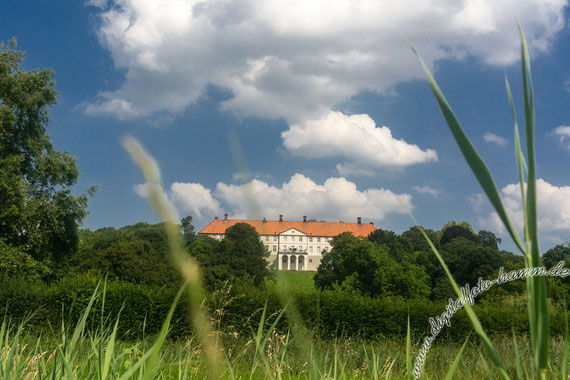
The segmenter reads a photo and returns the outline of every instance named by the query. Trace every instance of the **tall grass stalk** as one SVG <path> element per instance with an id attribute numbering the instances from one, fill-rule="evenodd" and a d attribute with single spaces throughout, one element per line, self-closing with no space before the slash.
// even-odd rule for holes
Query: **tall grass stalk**
<path id="1" fill-rule="evenodd" d="M 410 46 L 419 59 L 441 112 L 462 154 L 515 244 L 524 255 L 526 268 L 541 267 L 538 235 L 537 220 L 536 170 L 534 140 L 535 121 L 534 116 L 534 97 L 528 50 L 523 31 L 519 26 L 521 42 L 521 55 L 525 124 L 526 149 L 528 163 L 526 163 L 521 147 L 515 108 L 508 80 L 506 80 L 507 93 L 514 120 L 515 156 L 522 197 L 522 207 L 524 211 L 524 245 L 520 239 L 505 209 L 490 171 L 469 140 L 453 111 L 431 73 L 414 47 Z M 539 378 L 545 379 L 548 369 L 549 315 L 547 307 L 546 280 L 543 276 L 527 277 L 527 287 L 530 333 L 532 345 L 534 370 Z M 423 235 L 442 266 L 458 296 L 463 300 L 465 309 L 472 323 L 495 367 L 504 379 L 509 377 L 502 362 L 474 312 L 463 296 L 441 256 L 422 229 Z M 527 185 L 525 194 L 524 179 L 525 168 L 527 172 Z M 517 365 L 517 376 L 522 378 L 522 372 Z M 566 356 L 563 365 L 568 365 Z M 565 367 L 562 373 L 566 373 Z"/>
<path id="2" fill-rule="evenodd" d="M 178 225 L 179 219 L 174 208 L 164 194 L 161 184 L 159 167 L 154 159 L 144 149 L 136 139 L 129 137 L 124 140 L 123 145 L 130 154 L 132 158 L 142 171 L 146 180 L 149 200 L 154 209 L 164 222 L 166 227 L 167 235 L 171 253 L 170 257 L 175 267 L 179 269 L 189 288 L 188 295 L 193 326 L 202 344 L 212 379 L 218 379 L 222 361 L 218 342 L 210 328 L 206 314 L 202 307 L 205 296 L 205 292 L 200 277 L 199 266 L 195 259 L 189 256 L 182 247 L 180 231 Z"/>

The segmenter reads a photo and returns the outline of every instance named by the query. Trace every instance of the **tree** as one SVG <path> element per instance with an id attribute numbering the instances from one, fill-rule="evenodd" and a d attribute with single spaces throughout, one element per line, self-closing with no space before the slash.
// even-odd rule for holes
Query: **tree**
<path id="1" fill-rule="evenodd" d="M 490 247 L 496 250 L 498 250 L 500 244 L 502 240 L 499 238 L 493 233 L 489 231 L 484 230 L 480 230 L 477 236 L 479 243 L 486 246 Z"/>
<path id="2" fill-rule="evenodd" d="M 108 275 L 110 279 L 120 280 L 138 284 L 162 285 L 177 283 L 178 277 L 173 268 L 169 265 L 165 258 L 157 254 L 149 241 L 137 240 L 132 241 L 115 243 L 103 250 L 98 252 L 96 257 L 91 263 L 91 269 L 103 275 Z"/>
<path id="3" fill-rule="evenodd" d="M 183 239 L 185 246 L 189 246 L 196 238 L 196 234 L 194 228 L 192 224 L 192 216 L 187 216 L 181 219 L 181 226 Z"/>
<path id="4" fill-rule="evenodd" d="M 412 226 L 409 230 L 402 233 L 400 237 L 402 244 L 406 245 L 414 252 L 427 252 L 432 253 L 431 249 L 429 245 L 425 239 L 418 226 Z M 429 229 L 424 229 L 424 231 L 436 248 L 439 249 L 439 243 L 441 236 L 440 231 L 436 231 Z"/>
<path id="5" fill-rule="evenodd" d="M 411 298 L 416 297 L 426 297 L 431 293 L 427 284 L 428 278 L 423 268 L 410 263 L 401 265 L 389 255 L 388 246 L 375 244 L 367 239 L 358 238 L 349 233 L 344 233 L 334 237 L 331 243 L 332 247 L 331 252 L 325 252 L 317 273 L 314 278 L 315 284 L 318 288 L 325 289 L 337 286 L 347 290 L 356 291 L 372 296 L 389 296 L 398 295 Z"/>
<path id="6" fill-rule="evenodd" d="M 442 246 L 450 242 L 454 239 L 461 237 L 473 241 L 477 241 L 477 236 L 473 233 L 472 229 L 468 228 L 463 225 L 457 224 L 446 227 L 442 232 L 442 235 L 440 241 L 440 245 Z"/>
<path id="7" fill-rule="evenodd" d="M 403 244 L 399 236 L 395 233 L 393 231 L 385 230 L 379 228 L 369 234 L 368 239 L 377 244 L 383 244 L 387 246 L 390 250 L 389 252 L 390 256 L 397 260 L 399 263 L 403 260 L 405 256 L 409 259 L 410 257 L 406 253 L 411 253 L 411 249 L 408 244 Z"/>
<path id="8" fill-rule="evenodd" d="M 237 223 L 225 230 L 225 236 L 221 243 L 211 238 L 198 238 L 188 247 L 190 254 L 196 258 L 200 264 L 206 285 L 210 289 L 218 287 L 225 281 L 240 278 L 250 278 L 257 287 L 263 285 L 266 277 L 270 275 L 267 258 L 269 254 L 261 241 L 255 228 L 246 223 Z"/>
<path id="9" fill-rule="evenodd" d="M 78 243 L 78 226 L 86 215 L 87 194 L 73 195 L 72 186 L 77 182 L 79 173 L 75 159 L 67 152 L 55 149 L 46 130 L 49 120 L 47 110 L 56 103 L 57 94 L 55 90 L 54 73 L 50 69 L 25 71 L 21 69 L 24 57 L 23 53 L 15 50 L 15 41 L 11 41 L 8 45 L 0 44 L 0 235 L 7 244 L 31 255 L 34 259 L 47 262 L 58 261 L 75 250 Z M 90 188 L 88 194 L 93 195 L 96 189 Z"/>

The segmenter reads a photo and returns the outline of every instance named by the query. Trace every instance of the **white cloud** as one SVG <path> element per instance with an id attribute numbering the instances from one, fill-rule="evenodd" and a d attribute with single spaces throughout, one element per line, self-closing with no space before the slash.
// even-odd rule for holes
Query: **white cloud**
<path id="1" fill-rule="evenodd" d="M 331 221 L 343 220 L 349 221 L 359 216 L 379 221 L 391 214 L 403 214 L 414 208 L 411 194 L 397 194 L 382 188 L 374 188 L 363 190 L 358 190 L 356 184 L 343 178 L 329 178 L 321 185 L 300 174 L 295 174 L 289 181 L 279 186 L 273 186 L 256 178 L 244 185 L 228 184 L 219 181 L 214 192 L 200 184 L 175 182 L 171 185 L 169 193 L 164 195 L 175 202 L 178 206 L 191 213 L 197 219 L 203 222 L 214 216 L 221 214 L 224 210 L 234 218 L 246 218 L 259 217 L 259 215 L 252 215 L 246 193 L 246 188 L 259 205 L 264 217 L 274 218 L 281 213 L 291 219 L 299 219 L 304 215 Z M 147 197 L 146 185 L 136 185 L 133 190 L 142 197 Z"/>
<path id="2" fill-rule="evenodd" d="M 491 0 L 458 1 L 452 0 L 399 1 L 379 0 L 300 1 L 296 0 L 235 1 L 221 0 L 117 0 L 110 2 L 93 0 L 89 2 L 103 8 L 95 10 L 99 16 L 98 33 L 102 45 L 109 50 L 116 67 L 126 69 L 124 83 L 117 89 L 104 92 L 85 109 L 90 113 L 110 113 L 122 118 L 142 117 L 161 111 L 178 113 L 200 96 L 209 83 L 232 90 L 234 97 L 224 102 L 223 107 L 238 114 L 285 119 L 291 122 L 320 117 L 331 108 L 363 90 L 383 92 L 397 83 L 423 77 L 416 57 L 411 53 L 402 36 L 413 42 L 431 68 L 438 59 L 463 59 L 470 54 L 487 64 L 504 66 L 515 62 L 519 56 L 519 39 L 516 20 L 523 24 L 533 56 L 548 50 L 555 36 L 565 25 L 564 10 L 568 0 L 495 1 Z"/>
<path id="3" fill-rule="evenodd" d="M 570 149 L 570 144 L 563 144 L 566 139 L 566 138 L 570 138 L 570 126 L 566 126 L 562 125 L 552 130 L 555 135 L 559 136 L 561 144 L 568 149 Z"/>
<path id="4" fill-rule="evenodd" d="M 437 197 L 441 192 L 440 190 L 433 188 L 427 185 L 423 185 L 425 186 L 413 186 L 413 189 L 417 192 L 430 195 Z"/>
<path id="5" fill-rule="evenodd" d="M 196 183 L 184 183 L 176 182 L 171 185 L 171 192 L 173 200 L 186 211 L 192 212 L 192 215 L 198 218 L 202 218 L 203 211 L 206 215 L 219 214 L 221 210 L 220 207 L 219 202 L 213 198 L 211 191 L 200 184 Z"/>
<path id="6" fill-rule="evenodd" d="M 191 212 L 193 217 L 198 220 L 215 215 L 220 213 L 220 207 L 218 201 L 213 198 L 211 191 L 200 184 L 196 183 L 184 183 L 176 182 L 171 185 L 168 194 L 161 188 L 161 195 L 163 201 L 167 201 L 185 211 Z M 148 198 L 149 194 L 148 184 L 138 184 L 133 186 L 133 191 L 142 198 Z"/>
<path id="7" fill-rule="evenodd" d="M 495 144 L 499 146 L 504 146 L 506 145 L 508 141 L 504 138 L 502 137 L 487 131 L 484 135 L 483 137 L 485 142 Z"/>
<path id="8" fill-rule="evenodd" d="M 539 178 L 537 181 L 537 201 L 539 236 L 558 236 L 560 242 L 567 240 L 568 235 L 570 232 L 570 186 L 555 186 Z M 521 204 L 520 184 L 509 184 L 501 189 L 501 197 L 512 222 L 519 231 L 522 231 L 524 222 L 524 216 Z M 496 212 L 491 212 L 487 217 L 480 218 L 480 225 L 502 232 L 506 232 Z"/>
<path id="9" fill-rule="evenodd" d="M 292 155 L 314 158 L 321 158 L 342 156 L 351 161 L 347 164 L 339 164 L 337 168 L 341 174 L 358 172 L 360 174 L 373 174 L 371 168 L 392 167 L 400 167 L 437 160 L 437 154 L 433 149 L 422 150 L 418 146 L 393 137 L 389 128 L 385 126 L 376 127 L 375 122 L 366 114 L 346 116 L 340 112 L 331 111 L 322 118 L 291 125 L 289 130 L 282 133 L 283 145 Z"/>
<path id="10" fill-rule="evenodd" d="M 292 219 L 299 218 L 304 215 L 331 221 L 353 219 L 359 216 L 376 220 L 383 220 L 388 214 L 398 213 L 403 214 L 413 209 L 412 196 L 408 194 L 396 194 L 389 190 L 381 188 L 374 188 L 363 190 L 358 190 L 356 184 L 343 178 L 329 178 L 321 185 L 300 174 L 294 174 L 288 183 L 284 183 L 279 187 L 270 185 L 260 180 L 252 180 L 249 184 L 241 185 L 218 183 L 215 190 L 216 197 L 226 203 L 237 217 L 251 217 L 243 186 L 248 186 L 251 192 L 261 207 L 263 215 L 270 218 L 280 214 Z"/>

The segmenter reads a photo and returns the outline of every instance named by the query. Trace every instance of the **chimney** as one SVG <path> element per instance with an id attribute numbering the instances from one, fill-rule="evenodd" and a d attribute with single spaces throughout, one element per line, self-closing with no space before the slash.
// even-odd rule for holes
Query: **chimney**
<path id="1" fill-rule="evenodd" d="M 263 219 L 263 223 L 266 223 L 266 219 L 265 216 Z"/>
<path id="2" fill-rule="evenodd" d="M 279 222 L 283 222 L 283 216 L 281 213 L 279 216 Z"/>
<path id="3" fill-rule="evenodd" d="M 216 220 L 218 220 L 218 217 L 216 216 L 213 218 Z"/>
<path id="4" fill-rule="evenodd" d="M 368 222 L 371 224 L 369 225 L 374 225 L 374 223 L 372 222 Z"/>
<path id="5" fill-rule="evenodd" d="M 307 216 L 303 216 L 303 222 L 307 222 Z"/>
<path id="6" fill-rule="evenodd" d="M 358 217 L 357 220 L 357 224 L 359 224 L 360 226 L 361 222 L 361 217 Z"/>
<path id="7" fill-rule="evenodd" d="M 224 221 L 227 221 L 228 219 L 228 215 L 226 212 L 224 215 Z"/>

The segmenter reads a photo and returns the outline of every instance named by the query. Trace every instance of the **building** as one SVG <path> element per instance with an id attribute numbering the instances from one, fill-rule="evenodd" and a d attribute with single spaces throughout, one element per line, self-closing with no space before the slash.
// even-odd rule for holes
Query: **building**
<path id="1" fill-rule="evenodd" d="M 219 240 L 223 239 L 226 229 L 238 223 L 247 223 L 256 229 L 262 242 L 270 253 L 270 262 L 278 261 L 278 270 L 316 271 L 320 264 L 323 252 L 329 251 L 331 247 L 330 243 L 333 237 L 344 232 L 349 232 L 358 237 L 366 237 L 376 229 L 372 223 L 363 225 L 359 216 L 356 223 L 348 223 L 340 222 L 336 223 L 326 222 L 307 221 L 307 217 L 303 216 L 303 221 L 284 221 L 281 214 L 278 221 L 264 220 L 230 220 L 226 213 L 224 219 L 220 221 L 217 217 L 199 232 L 199 234 L 209 236 Z"/>

